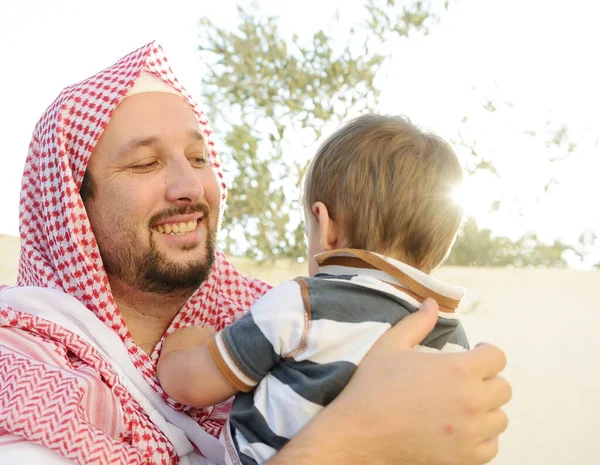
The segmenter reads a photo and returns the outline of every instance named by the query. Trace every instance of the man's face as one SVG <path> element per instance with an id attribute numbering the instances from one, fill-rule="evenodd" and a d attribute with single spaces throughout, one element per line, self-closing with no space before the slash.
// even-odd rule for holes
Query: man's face
<path id="1" fill-rule="evenodd" d="M 118 280 L 141 291 L 165 294 L 189 291 L 199 286 L 207 277 L 213 262 L 220 202 L 220 192 L 216 176 L 207 159 L 208 147 L 199 131 L 197 120 L 185 100 L 175 95 L 162 93 L 145 93 L 126 98 L 116 109 L 91 156 L 87 169 L 94 186 L 92 196 L 84 201 L 109 280 Z"/>

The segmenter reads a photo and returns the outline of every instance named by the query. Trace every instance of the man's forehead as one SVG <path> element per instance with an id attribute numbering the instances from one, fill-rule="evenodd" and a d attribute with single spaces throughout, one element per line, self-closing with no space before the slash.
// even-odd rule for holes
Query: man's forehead
<path id="1" fill-rule="evenodd" d="M 153 116 L 157 113 L 161 115 L 168 111 L 170 116 L 176 113 L 183 117 L 195 120 L 196 118 L 191 106 L 183 96 L 170 93 L 158 92 L 149 92 L 128 96 L 123 99 L 116 108 L 111 120 L 117 115 L 126 113 L 130 115 L 134 114 L 138 117 Z"/>
<path id="2" fill-rule="evenodd" d="M 181 143 L 207 143 L 207 136 L 203 133 L 196 116 L 189 104 L 183 97 L 164 93 L 146 93 L 125 98 L 115 110 L 96 147 L 100 151 L 105 153 L 111 159 L 116 160 L 140 147 L 162 144 Z"/>
<path id="3" fill-rule="evenodd" d="M 146 137 L 136 138 L 129 140 L 120 146 L 114 153 L 112 158 L 116 160 L 126 156 L 130 153 L 141 147 L 147 147 L 158 146 L 170 142 L 164 138 L 159 134 Z M 197 130 L 189 130 L 186 135 L 185 140 L 186 143 L 193 143 L 196 145 L 205 146 L 206 142 L 206 138 L 204 134 Z"/>
<path id="4" fill-rule="evenodd" d="M 158 132 L 167 133 L 172 132 L 183 133 L 200 132 L 200 127 L 197 117 L 188 103 L 183 97 L 162 93 L 148 93 L 125 98 L 116 108 L 106 128 L 106 132 L 114 132 L 121 138 L 125 138 L 148 136 Z"/>

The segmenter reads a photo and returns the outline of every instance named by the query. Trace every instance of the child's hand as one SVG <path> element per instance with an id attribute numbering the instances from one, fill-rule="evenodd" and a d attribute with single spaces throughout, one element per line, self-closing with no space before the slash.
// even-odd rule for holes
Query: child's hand
<path id="1" fill-rule="evenodd" d="M 167 337 L 162 347 L 161 356 L 163 356 L 171 352 L 198 347 L 202 345 L 215 333 L 214 329 L 208 326 L 190 326 L 176 331 Z"/>

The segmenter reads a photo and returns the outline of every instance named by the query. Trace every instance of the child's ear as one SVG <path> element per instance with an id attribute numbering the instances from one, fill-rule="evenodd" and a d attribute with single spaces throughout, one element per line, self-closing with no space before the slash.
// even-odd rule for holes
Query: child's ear
<path id="1" fill-rule="evenodd" d="M 327 207 L 321 202 L 315 202 L 312 207 L 312 211 L 316 218 L 318 224 L 317 226 L 320 231 L 320 244 L 323 251 L 328 251 L 334 249 L 339 248 L 339 227 L 336 221 L 330 217 Z"/>

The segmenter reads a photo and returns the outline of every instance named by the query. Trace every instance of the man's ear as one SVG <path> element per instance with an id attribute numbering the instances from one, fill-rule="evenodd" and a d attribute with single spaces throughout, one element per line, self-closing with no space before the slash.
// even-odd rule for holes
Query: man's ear
<path id="1" fill-rule="evenodd" d="M 321 202 L 315 202 L 312 207 L 312 211 L 316 218 L 320 232 L 320 243 L 322 250 L 327 251 L 334 249 L 339 248 L 340 236 L 340 232 L 338 224 L 334 219 L 330 217 L 327 207 Z"/>

